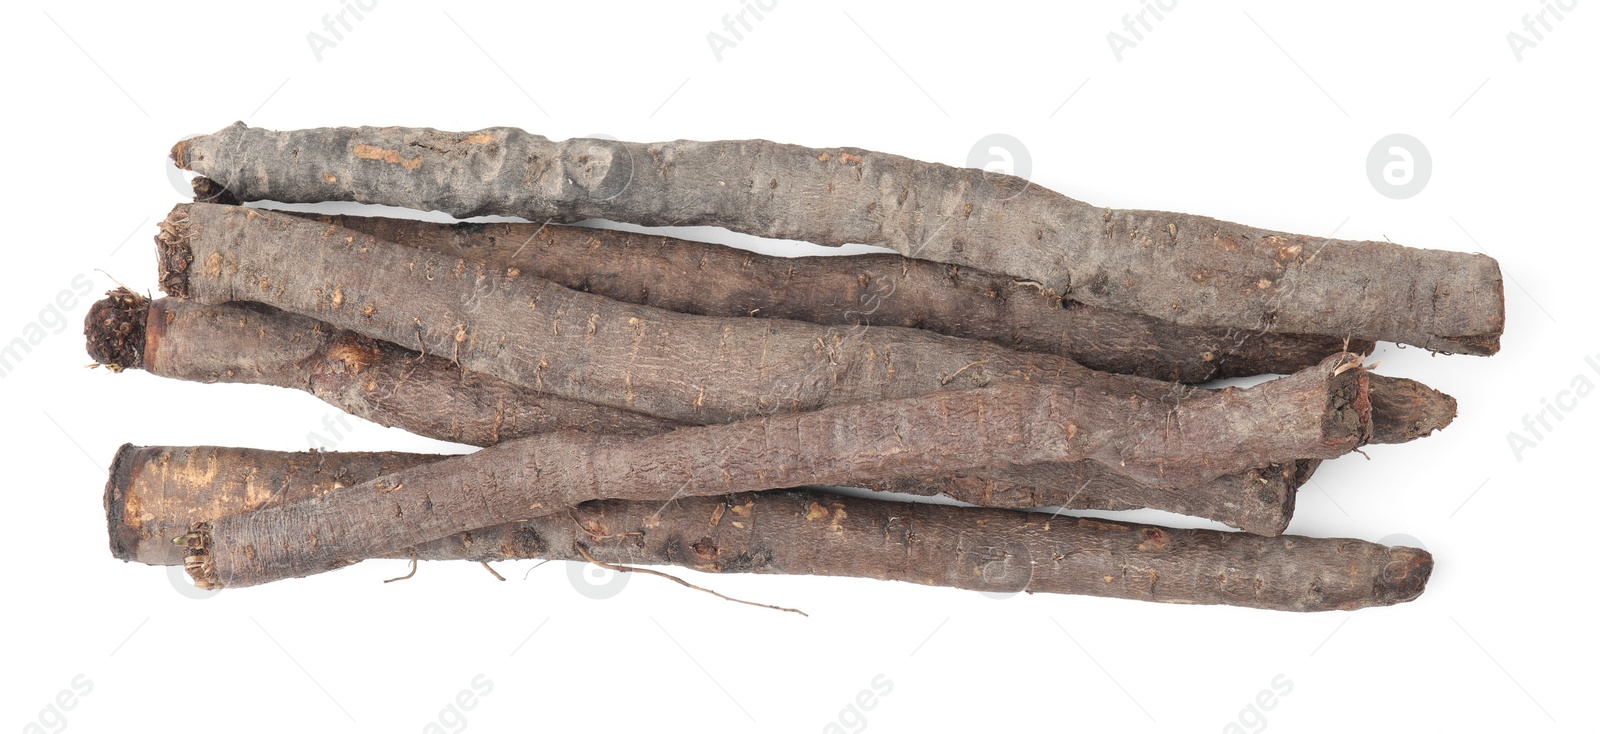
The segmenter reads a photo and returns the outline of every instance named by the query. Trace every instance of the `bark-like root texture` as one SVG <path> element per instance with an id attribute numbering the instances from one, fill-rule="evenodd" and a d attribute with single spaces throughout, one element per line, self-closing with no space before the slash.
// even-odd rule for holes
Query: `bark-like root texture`
<path id="1" fill-rule="evenodd" d="M 84 329 L 87 351 L 96 362 L 118 372 L 125 368 L 142 369 L 145 344 L 145 331 L 149 300 L 124 287 L 107 292 L 107 297 L 91 306 L 85 320 Z"/>

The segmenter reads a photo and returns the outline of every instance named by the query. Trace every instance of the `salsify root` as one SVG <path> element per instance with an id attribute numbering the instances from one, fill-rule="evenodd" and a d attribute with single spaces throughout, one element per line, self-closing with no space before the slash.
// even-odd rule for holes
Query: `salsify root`
<path id="1" fill-rule="evenodd" d="M 723 422 L 751 415 L 986 386 L 1008 379 L 1134 396 L 1174 406 L 1204 390 L 1160 381 L 1094 371 L 1057 355 L 1015 352 L 982 342 L 896 327 L 830 327 L 795 321 L 688 315 L 577 292 L 521 272 L 461 256 L 445 256 L 382 240 L 357 231 L 276 212 L 219 205 L 179 205 L 164 223 L 159 238 L 163 287 L 171 294 L 210 304 L 239 300 L 262 302 L 369 336 L 446 357 L 463 367 L 544 392 L 688 423 Z M 1427 421 L 1410 421 L 1393 440 L 1408 440 L 1441 426 L 1455 410 L 1447 397 L 1412 384 L 1410 406 L 1432 405 Z"/>
<path id="2" fill-rule="evenodd" d="M 555 430 L 628 435 L 660 433 L 681 426 L 675 422 L 546 395 L 495 378 L 463 370 L 444 358 L 424 355 L 259 304 L 230 303 L 211 306 L 169 298 L 151 301 L 120 288 L 91 308 L 86 324 L 90 355 L 99 363 L 190 381 L 266 384 L 303 390 L 356 416 L 425 436 L 479 446 Z M 1294 494 L 1317 462 L 1304 460 L 1254 469 L 1181 490 L 1150 486 L 1122 477 L 1091 462 L 1058 463 L 994 471 L 981 488 L 971 478 L 928 478 L 859 483 L 877 489 L 932 496 L 950 488 L 952 497 L 980 505 L 1008 507 L 1060 506 L 1077 509 L 1127 509 L 1148 507 L 1212 519 L 1251 532 L 1280 534 L 1293 516 Z"/>
<path id="3" fill-rule="evenodd" d="M 994 592 L 1064 593 L 1175 603 L 1214 604 L 1296 611 L 1350 609 L 1409 601 L 1422 592 L 1433 564 L 1426 550 L 1386 547 L 1359 540 L 1294 537 L 1266 538 L 1245 534 L 1171 528 L 1031 513 L 885 501 L 804 490 L 779 490 L 718 496 L 686 496 L 669 502 L 598 500 L 544 516 L 458 533 L 385 555 L 392 558 L 489 562 L 535 558 L 578 561 L 590 558 L 612 564 L 671 564 L 712 573 L 758 573 L 861 577 Z M 391 453 L 295 453 L 219 447 L 126 447 L 117 452 L 106 489 L 106 512 L 114 557 L 154 565 L 184 565 L 190 550 L 173 543 L 196 523 L 333 493 L 365 479 L 437 461 L 444 457 Z"/>
<path id="4" fill-rule="evenodd" d="M 873 325 L 918 328 L 957 337 L 979 339 L 1020 351 L 1059 354 L 1092 369 L 1186 383 L 1222 378 L 1297 371 L 1337 352 L 1370 353 L 1372 342 L 1345 343 L 1341 338 L 1182 326 L 1147 316 L 1113 311 L 1063 299 L 1034 282 L 970 268 L 887 254 L 839 256 L 775 257 L 720 245 L 624 231 L 548 224 L 503 222 L 446 224 L 409 219 L 331 215 L 299 215 L 442 255 L 467 257 L 503 271 L 512 268 L 566 287 L 621 301 L 699 315 L 790 319 L 834 326 Z M 212 188 L 207 184 L 197 196 L 211 196 Z"/>
<path id="5" fill-rule="evenodd" d="M 168 298 L 150 302 L 123 289 L 92 307 L 86 324 L 90 353 L 99 362 L 190 381 L 268 384 L 304 390 L 354 415 L 430 437 L 481 446 L 552 430 L 641 435 L 669 430 L 680 424 L 628 412 L 549 396 L 490 377 L 463 371 L 447 360 L 424 355 L 335 328 L 322 322 L 253 304 L 204 305 Z M 1104 470 L 1092 462 L 1029 466 L 972 474 L 859 482 L 873 489 L 915 494 L 943 494 L 978 505 L 1118 510 L 1148 507 L 1212 519 L 1253 533 L 1280 534 L 1292 516 L 1295 492 L 1318 462 L 1302 460 L 1224 476 L 1200 486 L 1181 489 L 1145 485 Z M 1379 396 L 1393 391 L 1394 379 L 1369 374 L 1372 403 L 1397 401 Z M 1422 417 L 1387 417 L 1375 407 L 1373 424 L 1400 423 L 1410 427 Z"/>
<path id="6" fill-rule="evenodd" d="M 243 201 L 297 202 L 355 201 L 445 212 L 458 217 L 491 214 L 522 216 L 536 222 L 602 218 L 645 225 L 713 225 L 749 234 L 833 245 L 860 243 L 888 246 L 905 255 L 1025 278 L 1058 295 L 1098 307 L 1143 314 L 1185 325 L 1389 340 L 1447 352 L 1493 354 L 1504 327 L 1503 281 L 1497 263 L 1489 256 L 1275 232 L 1196 215 L 1097 208 L 1024 180 L 855 148 L 818 149 L 761 140 L 641 143 L 577 138 L 558 142 L 504 126 L 465 133 L 398 127 L 324 128 L 276 132 L 237 123 L 218 132 L 182 141 L 171 152 L 176 164 L 215 180 Z"/>
<path id="7" fill-rule="evenodd" d="M 163 289 L 171 295 L 209 304 L 252 300 L 456 362 L 463 367 L 550 394 L 689 423 L 715 423 L 768 413 L 808 410 L 827 405 L 981 387 L 1003 380 L 1046 382 L 1179 403 L 1196 388 L 1137 377 L 1096 372 L 1060 356 L 1017 352 L 979 341 L 949 337 L 915 329 L 869 326 L 831 327 L 797 321 L 682 314 L 568 289 L 515 268 L 502 268 L 461 256 L 446 256 L 279 212 L 211 204 L 176 206 L 158 235 Z"/>
<path id="8" fill-rule="evenodd" d="M 389 473 L 338 493 L 225 517 L 197 525 L 187 537 L 196 583 L 206 587 L 248 586 L 326 571 L 366 558 L 470 529 L 534 517 L 598 498 L 670 501 L 681 496 L 706 496 L 759 488 L 839 484 L 858 479 L 930 475 L 987 467 L 1094 460 L 1136 480 L 1158 482 L 1171 478 L 1196 483 L 1297 457 L 1334 458 L 1357 447 L 1370 432 L 1369 382 L 1356 354 L 1339 354 L 1312 368 L 1247 389 L 1229 389 L 1194 398 L 1173 409 L 1132 398 L 1014 382 L 970 390 L 821 408 L 815 411 L 767 416 L 640 437 L 550 433 L 509 441 L 470 454 Z"/>
<path id="9" fill-rule="evenodd" d="M 260 384 L 303 390 L 355 416 L 429 437 L 478 446 L 491 445 L 505 439 L 559 430 L 631 435 L 658 433 L 677 427 L 680 423 L 548 394 L 463 369 L 441 357 L 429 356 L 256 303 L 228 303 L 211 306 L 168 298 L 150 300 L 121 287 L 91 307 L 84 323 L 88 352 L 93 359 L 116 370 L 141 369 L 160 376 L 188 381 Z"/>

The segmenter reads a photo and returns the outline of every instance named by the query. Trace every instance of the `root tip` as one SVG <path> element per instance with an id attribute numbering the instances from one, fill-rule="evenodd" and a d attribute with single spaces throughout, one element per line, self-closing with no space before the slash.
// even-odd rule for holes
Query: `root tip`
<path id="1" fill-rule="evenodd" d="M 1457 415 L 1458 404 L 1455 398 L 1416 381 L 1403 378 L 1373 377 L 1371 398 L 1373 406 L 1375 443 L 1402 443 L 1428 436 L 1450 425 Z"/>
<path id="2" fill-rule="evenodd" d="M 189 145 L 198 138 L 186 138 L 175 143 L 170 151 L 170 158 L 177 167 L 184 170 L 191 170 L 189 158 Z"/>
<path id="3" fill-rule="evenodd" d="M 1380 602 L 1388 604 L 1407 602 L 1416 599 L 1424 590 L 1434 565 L 1432 556 L 1427 550 L 1405 547 L 1389 548 L 1390 559 L 1375 584 L 1374 592 Z"/>
<path id="4" fill-rule="evenodd" d="M 85 317 L 84 328 L 87 352 L 92 359 L 116 372 L 129 368 L 142 369 L 145 346 L 145 329 L 150 301 L 123 286 L 107 292 L 107 297 L 93 304 Z"/>

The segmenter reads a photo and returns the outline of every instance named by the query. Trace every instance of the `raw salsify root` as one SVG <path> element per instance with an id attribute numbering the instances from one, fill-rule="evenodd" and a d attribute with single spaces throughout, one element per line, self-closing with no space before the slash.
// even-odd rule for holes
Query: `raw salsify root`
<path id="1" fill-rule="evenodd" d="M 613 564 L 670 564 L 710 573 L 806 574 L 880 579 L 993 592 L 1064 593 L 1173 603 L 1216 604 L 1304 612 L 1386 605 L 1412 600 L 1423 591 L 1433 566 L 1425 550 L 1384 546 L 1360 540 L 1257 536 L 1021 512 L 873 500 L 807 490 L 775 491 L 682 497 L 672 502 L 598 500 L 536 518 L 457 533 L 381 556 L 398 559 L 489 561 L 528 559 L 593 560 Z M 205 529 L 209 514 L 230 514 L 342 492 L 345 480 L 354 482 L 442 459 L 422 455 L 325 452 L 298 453 L 215 447 L 122 447 L 114 461 L 106 502 L 113 554 L 122 560 L 161 565 L 183 563 L 185 550 L 163 540 L 198 523 Z M 219 502 L 209 476 L 251 477 L 281 494 L 227 491 Z"/>
<path id="2" fill-rule="evenodd" d="M 493 378 L 462 371 L 442 358 L 426 356 L 340 330 L 313 320 L 250 304 L 204 305 L 162 298 L 149 304 L 148 335 L 139 340 L 145 368 L 161 376 L 204 382 L 245 382 L 303 389 L 352 414 L 431 437 L 482 446 L 550 430 L 641 435 L 671 430 L 681 424 L 632 413 L 544 395 Z M 1007 507 L 1061 506 L 1066 508 L 1115 510 L 1149 507 L 1216 520 L 1251 532 L 1274 534 L 1282 532 L 1292 516 L 1295 492 L 1318 462 L 1300 459 L 1282 466 L 1270 465 L 1184 489 L 1144 485 L 1098 468 L 1094 463 L 1050 464 L 945 476 L 858 482 L 874 489 L 916 494 L 944 494 L 979 505 Z M 98 315 L 129 297 L 117 293 L 91 310 L 90 330 L 120 330 L 110 315 Z M 1372 398 L 1402 383 L 1370 374 Z M 104 362 L 109 355 L 97 352 L 91 336 L 91 355 Z M 1400 417 L 1387 422 L 1414 425 L 1417 419 Z M 1404 440 L 1404 436 L 1378 436 L 1377 441 Z M 1375 426 L 1387 420 L 1380 410 L 1374 417 Z"/>
<path id="3" fill-rule="evenodd" d="M 507 126 L 464 133 L 401 127 L 352 127 L 275 131 L 235 124 L 216 133 L 181 141 L 171 151 L 177 165 L 215 180 L 243 201 L 307 202 L 350 201 L 446 212 L 459 218 L 492 213 L 560 223 L 599 218 L 650 226 L 716 225 L 747 234 L 831 245 L 858 243 L 887 246 L 907 255 L 1026 279 L 1059 296 L 1087 304 L 1197 326 L 1395 341 L 1439 351 L 1486 355 L 1497 351 L 1504 326 L 1503 280 L 1497 262 L 1489 256 L 1277 232 L 1196 215 L 1094 207 L 1022 179 L 855 148 L 813 148 L 756 140 L 639 143 L 589 139 L 554 141 Z"/>
<path id="4" fill-rule="evenodd" d="M 1017 380 L 1120 393 L 1172 406 L 1205 391 L 1160 381 L 1093 371 L 1060 356 L 1010 351 L 986 343 L 894 327 L 831 327 L 792 321 L 687 315 L 570 290 L 519 271 L 464 257 L 448 257 L 278 212 L 194 203 L 177 207 L 168 219 L 176 231 L 157 238 L 163 254 L 163 284 L 170 294 L 209 304 L 252 299 L 386 341 L 447 358 L 465 368 L 543 392 L 688 423 L 710 423 L 781 411 L 806 410 L 826 405 L 979 387 Z M 1415 400 L 1440 407 L 1429 414 L 1438 424 L 1454 414 L 1448 398 L 1411 384 Z M 1405 441 L 1441 426 L 1409 421 Z"/>
<path id="5" fill-rule="evenodd" d="M 445 256 L 468 258 L 502 271 L 513 269 L 575 290 L 682 313 L 798 320 L 833 326 L 875 325 L 917 328 L 956 337 L 978 339 L 1020 351 L 1057 354 L 1096 370 L 1188 383 L 1221 378 L 1297 371 L 1339 351 L 1370 352 L 1372 342 L 1348 343 L 1340 338 L 1180 326 L 1147 316 L 1117 312 L 1067 300 L 1023 279 L 890 254 L 796 257 L 767 256 L 720 245 L 624 231 L 539 223 L 439 223 L 397 218 L 295 214 Z"/>
<path id="6" fill-rule="evenodd" d="M 759 488 L 843 483 L 851 480 L 940 474 L 983 467 L 1092 460 L 1142 482 L 1174 476 L 1195 483 L 1296 457 L 1333 458 L 1356 448 L 1370 431 L 1366 371 L 1340 369 L 1360 358 L 1344 353 L 1296 374 L 1247 389 L 1223 390 L 1187 401 L 1173 413 L 1154 412 L 1124 398 L 1019 383 L 754 418 L 728 424 L 687 427 L 652 436 L 604 436 L 554 432 L 508 441 L 475 453 L 392 472 L 337 493 L 211 520 L 204 533 L 212 562 L 203 580 L 225 586 L 246 586 L 327 571 L 361 559 L 470 529 L 547 514 L 597 498 L 665 501 Z M 960 428 L 981 423 L 980 432 Z"/>

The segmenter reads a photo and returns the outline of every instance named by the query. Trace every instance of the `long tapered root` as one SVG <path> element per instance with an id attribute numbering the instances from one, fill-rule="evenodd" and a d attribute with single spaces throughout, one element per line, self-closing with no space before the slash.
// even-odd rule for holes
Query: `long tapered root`
<path id="1" fill-rule="evenodd" d="M 1065 593 L 1183 604 L 1215 604 L 1305 612 L 1381 606 L 1413 600 L 1425 589 L 1434 561 L 1427 551 L 1346 539 L 1261 536 L 1014 511 L 886 501 L 805 490 L 775 490 L 711 496 L 685 496 L 665 505 L 655 501 L 597 500 L 536 518 L 449 534 L 431 541 L 378 554 L 386 558 L 481 562 L 535 559 L 597 562 L 612 566 L 671 565 L 708 573 L 806 574 L 868 578 L 991 592 Z M 173 467 L 192 464 L 226 476 L 258 475 L 299 499 L 345 492 L 334 476 L 357 482 L 441 458 L 401 454 L 279 452 L 209 447 L 126 447 L 117 458 L 129 468 L 114 474 L 108 493 L 125 499 L 107 507 L 112 536 L 140 538 L 180 526 L 190 536 L 191 519 L 246 511 L 256 506 L 247 493 L 229 492 L 215 498 L 198 472 Z M 163 540 L 121 545 L 117 557 L 142 563 L 191 566 L 214 586 L 205 556 Z"/>
<path id="2" fill-rule="evenodd" d="M 352 127 L 275 131 L 239 124 L 183 142 L 172 153 L 178 165 L 219 181 L 242 199 L 288 202 L 351 201 L 441 211 L 460 217 L 495 214 L 561 222 L 600 218 L 646 226 L 716 225 L 746 234 L 834 245 L 865 242 L 926 259 L 1008 274 L 1090 305 L 1152 316 L 1187 325 L 1394 341 L 1446 352 L 1488 355 L 1497 351 L 1505 320 L 1503 277 L 1496 261 L 1485 255 L 1278 232 L 1197 215 L 1096 207 L 1020 179 L 855 148 L 820 149 L 761 140 L 634 142 L 577 139 L 557 141 L 506 126 L 464 133 L 401 127 Z"/>

